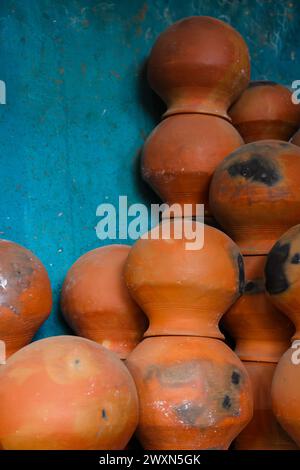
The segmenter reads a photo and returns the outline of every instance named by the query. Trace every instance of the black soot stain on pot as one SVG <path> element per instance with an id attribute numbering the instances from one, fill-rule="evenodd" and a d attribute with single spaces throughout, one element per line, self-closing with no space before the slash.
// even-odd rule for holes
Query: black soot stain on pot
<path id="1" fill-rule="evenodd" d="M 231 164 L 227 169 L 228 172 L 231 177 L 236 177 L 241 176 L 247 180 L 254 182 L 261 183 L 267 186 L 271 187 L 277 184 L 280 180 L 281 176 L 273 161 L 270 160 L 260 155 L 253 155 L 247 160 L 241 161 L 237 161 Z"/>
<path id="2" fill-rule="evenodd" d="M 290 250 L 290 243 L 281 244 L 280 242 L 277 242 L 271 250 L 268 256 L 265 268 L 266 286 L 266 290 L 272 295 L 279 294 L 286 291 L 289 287 L 289 282 L 285 274 L 285 269 L 284 271 L 285 264 L 288 259 Z"/>
<path id="3" fill-rule="evenodd" d="M 186 424 L 190 426 L 195 426 L 199 417 L 202 413 L 202 409 L 199 405 L 192 402 L 186 402 L 173 408 L 178 418 Z"/>
<path id="4" fill-rule="evenodd" d="M 248 295 L 253 295 L 257 294 L 262 293 L 265 291 L 265 288 L 263 279 L 257 279 L 255 280 L 251 280 L 246 283 L 245 287 L 245 291 L 244 293 Z"/>
<path id="5" fill-rule="evenodd" d="M 241 380 L 241 376 L 239 372 L 235 371 L 233 371 L 231 376 L 231 380 L 232 384 L 237 385 L 239 385 Z"/>
<path id="6" fill-rule="evenodd" d="M 239 284 L 239 293 L 241 296 L 244 292 L 245 286 L 245 274 L 243 258 L 241 254 L 239 253 L 237 257 L 238 268 Z"/>

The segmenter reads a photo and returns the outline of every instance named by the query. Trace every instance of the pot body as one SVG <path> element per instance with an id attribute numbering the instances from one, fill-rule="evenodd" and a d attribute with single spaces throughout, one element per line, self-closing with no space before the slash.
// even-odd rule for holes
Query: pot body
<path id="1" fill-rule="evenodd" d="M 146 328 L 147 319 L 137 305 L 130 296 L 123 278 L 124 265 L 131 247 L 125 245 L 109 245 L 91 251 L 85 254 L 76 261 L 67 274 L 63 287 L 61 299 L 61 305 L 64 317 L 77 334 L 97 342 L 118 354 L 120 358 L 125 358 L 141 339 Z"/>
<path id="2" fill-rule="evenodd" d="M 274 139 L 288 141 L 298 128 L 300 124 L 300 106 L 292 103 L 292 92 L 287 88 L 274 82 L 262 81 L 257 82 L 251 82 L 248 87 L 230 109 L 229 112 L 233 124 L 242 136 L 246 143 L 253 142 L 260 140 Z"/>
<path id="3" fill-rule="evenodd" d="M 295 145 L 296 145 L 300 146 L 300 130 L 298 130 L 293 137 L 292 136 L 291 143 L 293 143 Z"/>
<path id="4" fill-rule="evenodd" d="M 300 447 L 300 399 L 299 392 L 300 374 L 299 361 L 300 357 L 299 350 L 292 347 L 291 346 L 281 358 L 275 371 L 272 386 L 272 406 L 274 414 L 276 418 L 284 429 Z"/>
<path id="5" fill-rule="evenodd" d="M 234 441 L 234 448 L 237 450 L 297 450 L 298 446 L 296 444 L 283 429 L 277 421 L 272 411 L 271 396 L 271 386 L 274 372 L 276 368 L 277 364 L 260 362 L 245 362 L 244 360 L 243 364 L 247 371 L 252 385 L 254 404 L 253 417 L 249 424 L 244 428 Z"/>
<path id="6" fill-rule="evenodd" d="M 46 269 L 39 260 L 32 252 L 21 246 L 13 242 L 5 240 L 0 240 L 0 325 L 0 340 L 5 342 L 6 356 L 8 357 L 15 352 L 30 342 L 34 335 L 42 324 L 48 317 L 51 311 L 52 305 L 52 295 L 50 281 Z"/>
<path id="7" fill-rule="evenodd" d="M 239 358 L 246 361 L 265 362 L 277 363 L 280 358 L 289 346 L 291 338 L 294 332 L 294 327 L 291 321 L 272 304 L 265 291 L 264 280 L 264 269 L 266 260 L 266 256 L 244 256 L 245 276 L 245 290 L 243 294 L 232 306 L 223 317 L 222 322 L 236 341 L 235 351 Z"/>
<path id="8" fill-rule="evenodd" d="M 117 356 L 96 343 L 83 338 L 68 336 L 58 336 L 37 341 L 19 351 L 9 358 L 6 365 L 0 367 L 0 448 L 10 450 L 79 450 L 124 449 L 134 431 L 138 420 L 138 405 L 135 385 L 127 369 Z"/>
<path id="9" fill-rule="evenodd" d="M 205 215 L 209 215 L 210 211 L 208 206 L 209 186 L 213 173 L 218 164 L 229 154 L 238 148 L 243 144 L 243 140 L 231 124 L 223 119 L 214 116 L 195 114 L 180 114 L 165 119 L 155 128 L 148 138 L 144 146 L 142 157 L 142 174 L 144 179 L 165 202 L 170 205 L 175 204 L 193 204 L 193 214 L 196 214 L 196 204 L 204 204 Z"/>
<path id="10" fill-rule="evenodd" d="M 277 239 L 288 229 L 300 220 L 300 194 L 299 190 L 300 158 L 300 148 L 284 141 L 268 140 L 245 145 L 228 156 L 217 168 L 212 179 L 210 190 L 210 207 L 215 217 L 229 235 L 239 246 L 244 255 L 267 254 Z"/>
<path id="11" fill-rule="evenodd" d="M 214 339 L 195 337 L 154 337 L 143 340 L 127 359 L 127 365 L 136 383 L 140 404 L 140 417 L 137 434 L 143 448 L 160 450 L 175 449 L 227 449 L 233 439 L 252 418 L 252 397 L 250 381 L 242 364 L 235 354 L 222 342 Z"/>
<path id="12" fill-rule="evenodd" d="M 175 23 L 161 33 L 154 45 L 148 61 L 148 78 L 150 85 L 165 102 L 168 108 L 164 116 L 182 113 L 201 113 L 217 115 L 228 118 L 227 110 L 230 105 L 248 85 L 250 76 L 250 65 L 248 49 L 246 44 L 240 34 L 229 25 L 217 19 L 203 16 L 195 16 L 182 19 Z"/>
<path id="13" fill-rule="evenodd" d="M 223 337 L 218 328 L 218 323 L 225 310 L 236 300 L 243 288 L 244 275 L 242 258 L 235 244 L 222 232 L 212 227 L 191 220 L 174 219 L 162 223 L 136 242 L 129 254 L 126 265 L 125 277 L 130 293 L 149 318 L 149 327 L 144 336 L 169 335 L 183 335 L 194 336 Z M 204 236 L 204 245 L 194 249 L 189 249 L 192 234 L 198 237 Z M 170 227 L 170 237 L 162 231 Z M 178 227 L 182 227 L 182 236 L 178 237 L 179 231 Z"/>
<path id="14" fill-rule="evenodd" d="M 287 315 L 294 324 L 297 329 L 292 339 L 300 339 L 300 301 L 299 297 L 300 279 L 300 225 L 296 225 L 286 232 L 277 242 L 272 248 L 268 256 L 265 270 L 266 284 L 266 288 L 271 302 L 286 315 Z"/>

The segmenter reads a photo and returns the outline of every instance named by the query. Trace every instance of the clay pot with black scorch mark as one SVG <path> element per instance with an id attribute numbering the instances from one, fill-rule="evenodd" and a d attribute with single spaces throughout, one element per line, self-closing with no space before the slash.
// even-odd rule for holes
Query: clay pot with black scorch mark
<path id="1" fill-rule="evenodd" d="M 252 417 L 252 393 L 249 378 L 242 364 L 235 354 L 222 341 L 210 338 L 169 336 L 145 338 L 129 356 L 126 363 L 136 383 L 140 406 L 140 417 L 137 432 L 138 438 L 145 449 L 165 450 L 227 449 L 232 441 Z"/>
<path id="2" fill-rule="evenodd" d="M 135 430 L 138 420 L 138 399 L 135 384 L 126 367 L 116 355 L 96 343 L 86 339 L 72 336 L 58 336 L 37 341 L 23 348 L 8 359 L 7 364 L 0 367 L 0 450 L 109 450 L 123 449 Z"/>
<path id="3" fill-rule="evenodd" d="M 280 358 L 289 346 L 291 338 L 294 332 L 294 326 L 290 320 L 272 304 L 265 291 L 264 278 L 264 269 L 266 261 L 266 256 L 244 256 L 245 276 L 246 281 L 244 293 L 232 306 L 226 313 L 222 319 L 222 323 L 234 338 L 236 342 L 235 352 L 242 360 L 249 361 L 272 362 L 277 363 Z"/>
<path id="4" fill-rule="evenodd" d="M 148 138 L 144 146 L 142 156 L 142 174 L 144 179 L 168 205 L 179 204 L 183 213 L 184 204 L 192 204 L 192 214 L 197 216 L 196 204 L 204 204 L 205 215 L 210 215 L 208 206 L 209 186 L 213 172 L 217 166 L 225 157 L 243 144 L 243 140 L 231 124 L 223 119 L 213 116 L 194 114 L 182 114 L 169 117 L 161 122 L 153 131 Z"/>
<path id="5" fill-rule="evenodd" d="M 292 138 L 291 140 L 291 144 L 292 143 L 295 145 L 300 146 L 300 129 L 299 129 Z"/>
<path id="6" fill-rule="evenodd" d="M 242 94 L 234 105 L 230 108 L 229 113 L 233 124 L 242 136 L 246 143 L 262 140 L 272 139 L 288 141 L 298 128 L 300 124 L 300 105 L 292 103 L 292 93 L 288 88 L 270 81 L 255 81 L 250 83 L 248 87 Z"/>
<path id="7" fill-rule="evenodd" d="M 224 327 L 228 330 L 236 342 L 235 352 L 242 361 L 249 374 L 254 393 L 254 404 L 253 419 L 238 436 L 234 443 L 235 449 L 244 450 L 272 450 L 294 449 L 296 446 L 278 424 L 272 412 L 271 401 L 271 386 L 272 378 L 277 362 L 289 346 L 290 339 L 294 331 L 293 325 L 286 316 L 274 307 L 266 295 L 264 283 L 264 269 L 266 256 L 244 256 L 245 274 L 245 292 L 226 313 L 222 319 Z"/>
<path id="8" fill-rule="evenodd" d="M 248 48 L 241 35 L 229 25 L 215 18 L 204 16 L 194 16 L 180 20 L 169 27 L 157 38 L 150 55 L 148 65 L 148 80 L 151 87 L 165 102 L 167 106 L 167 110 L 164 116 L 185 113 L 199 113 L 210 114 L 228 118 L 227 111 L 230 106 L 247 86 L 250 78 L 250 64 Z"/>
<path id="9" fill-rule="evenodd" d="M 147 318 L 130 296 L 124 281 L 123 273 L 126 260 L 130 250 L 130 246 L 124 245 L 111 245 L 95 249 L 81 256 L 73 265 L 68 272 L 63 287 L 61 299 L 61 306 L 65 319 L 78 335 L 88 338 L 117 353 L 120 358 L 125 358 L 128 354 L 141 340 L 147 325 Z"/>
<path id="10" fill-rule="evenodd" d="M 46 269 L 37 257 L 29 250 L 13 242 L 5 240 L 0 240 L 0 340 L 5 343 L 6 357 L 8 357 L 15 352 L 30 342 L 37 331 L 50 314 L 52 306 L 52 295 L 50 282 Z"/>
<path id="11" fill-rule="evenodd" d="M 220 318 L 242 292 L 244 279 L 243 262 L 239 251 L 231 239 L 219 230 L 196 221 L 177 219 L 170 221 L 164 221 L 135 243 L 127 259 L 125 271 L 125 279 L 130 293 L 149 318 L 149 327 L 144 336 L 169 335 L 176 335 L 199 336 L 223 338 L 218 326 Z M 202 234 L 204 234 L 204 246 L 202 247 Z M 170 233 L 164 232 L 170 227 Z"/>
<path id="12" fill-rule="evenodd" d="M 288 229 L 297 223 L 300 219 L 300 196 L 299 185 L 300 163 L 300 148 L 290 143 L 273 140 L 267 140 L 245 145 L 228 156 L 217 168 L 213 176 L 210 188 L 210 207 L 216 219 L 229 235 L 239 246 L 243 254 L 250 255 L 267 254 L 277 239 Z"/>

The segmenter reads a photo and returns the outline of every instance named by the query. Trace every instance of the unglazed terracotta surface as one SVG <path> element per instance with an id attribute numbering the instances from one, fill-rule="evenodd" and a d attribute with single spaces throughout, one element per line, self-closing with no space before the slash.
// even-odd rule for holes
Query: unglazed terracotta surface
<path id="1" fill-rule="evenodd" d="M 154 337 L 145 339 L 129 356 L 126 363 L 135 381 L 138 391 L 140 407 L 140 417 L 137 434 L 143 448 L 160 450 L 175 449 L 227 449 L 231 442 L 250 420 L 252 416 L 252 396 L 249 378 L 242 364 L 235 354 L 220 340 L 196 337 Z"/>
<path id="2" fill-rule="evenodd" d="M 243 254 L 267 254 L 277 239 L 288 229 L 300 221 L 300 195 L 299 186 L 300 164 L 300 148 L 290 143 L 273 140 L 267 140 L 248 144 L 243 146 L 224 159 L 215 171 L 210 188 L 210 207 L 215 217 L 228 234 L 239 246 Z"/>
<path id="3" fill-rule="evenodd" d="M 170 224 L 170 237 L 165 231 L 165 223 L 161 224 L 136 242 L 129 254 L 125 270 L 125 277 L 130 293 L 149 318 L 149 327 L 145 334 L 146 336 L 165 335 L 180 335 L 218 337 L 223 337 L 218 328 L 218 323 L 222 315 L 243 291 L 244 283 L 243 261 L 239 251 L 230 238 L 220 231 L 212 227 L 196 222 L 185 220 L 183 228 L 181 219 L 174 219 Z M 204 247 L 196 250 L 186 248 L 194 245 L 188 237 L 202 233 L 202 229 L 204 234 Z M 183 236 L 175 238 L 179 233 L 181 227 Z"/>
<path id="4" fill-rule="evenodd" d="M 234 442 L 234 449 L 239 450 L 299 450 L 296 444 L 283 429 L 278 422 L 275 417 L 272 410 L 271 395 L 271 387 L 273 375 L 276 368 L 277 364 L 260 362 L 242 362 L 247 371 L 251 382 L 254 397 L 254 405 L 253 418 L 237 437 Z"/>
<path id="5" fill-rule="evenodd" d="M 42 324 L 48 317 L 51 311 L 52 303 L 52 298 L 51 287 L 48 275 L 46 269 L 35 255 L 27 249 L 13 242 L 5 240 L 0 240 L 0 340 L 5 342 L 6 355 L 7 357 L 30 342 L 36 332 Z"/>
<path id="6" fill-rule="evenodd" d="M 149 58 L 148 67 L 148 78 L 150 85 L 165 102 L 167 106 L 167 110 L 164 116 L 181 113 L 201 113 L 217 115 L 228 118 L 227 109 L 247 86 L 250 78 L 250 66 L 248 48 L 242 36 L 229 25 L 217 19 L 204 16 L 195 16 L 182 19 L 169 27 L 160 35 L 154 45 Z"/>
<path id="7" fill-rule="evenodd" d="M 183 209 L 183 204 L 193 204 L 193 214 L 197 214 L 195 204 L 204 204 L 205 214 L 209 215 L 208 199 L 209 195 L 209 186 L 213 172 L 217 166 L 225 157 L 243 144 L 242 138 L 231 124 L 223 119 L 213 116 L 197 114 L 180 114 L 165 119 L 155 128 L 146 141 L 142 156 L 142 173 L 144 180 L 148 182 L 165 203 L 170 204 L 180 204 Z"/>
<path id="8" fill-rule="evenodd" d="M 285 314 L 287 315 L 294 324 L 296 329 L 293 339 L 300 339 L 300 298 L 299 294 L 300 284 L 300 225 L 296 225 L 286 232 L 276 243 L 272 248 L 268 256 L 265 270 L 266 284 L 266 288 L 271 302 Z"/>
<path id="9" fill-rule="evenodd" d="M 9 358 L 6 365 L 0 366 L 0 449 L 15 450 L 79 450 L 124 449 L 136 427 L 138 420 L 138 405 L 136 387 L 127 369 L 117 356 L 96 343 L 86 339 L 69 336 L 58 336 L 37 341 L 19 351 Z"/>
<path id="10" fill-rule="evenodd" d="M 262 255 L 260 256 L 244 256 L 245 276 L 245 288 L 244 293 L 232 306 L 225 314 L 222 320 L 225 327 L 234 338 L 236 342 L 235 352 L 242 360 L 251 361 L 260 361 L 277 363 L 284 352 L 288 349 L 291 338 L 294 332 L 294 327 L 291 321 L 272 304 L 265 291 L 264 270 L 266 260 L 266 256 Z"/>
<path id="11" fill-rule="evenodd" d="M 125 358 L 128 354 L 140 341 L 147 326 L 147 319 L 138 306 L 130 296 L 124 281 L 123 271 L 130 247 L 126 245 L 110 245 L 90 251 L 79 258 L 68 271 L 63 287 L 61 299 L 62 310 L 67 321 L 77 334 L 95 341 L 118 354 L 121 358 Z"/>
<path id="12" fill-rule="evenodd" d="M 274 374 L 272 385 L 272 406 L 274 414 L 281 425 L 296 443 L 300 446 L 300 396 L 299 392 L 300 374 L 300 369 L 299 365 L 300 361 L 299 345 L 296 349 L 292 348 L 288 349 L 279 362 Z"/>
<path id="13" fill-rule="evenodd" d="M 296 145 L 300 146 L 300 128 L 294 135 L 291 140 L 291 144 L 292 142 L 295 146 Z"/>
<path id="14" fill-rule="evenodd" d="M 242 94 L 234 105 L 230 108 L 229 113 L 233 124 L 242 136 L 246 143 L 253 142 L 260 140 L 273 139 L 288 141 L 300 126 L 300 105 L 292 103 L 292 92 L 287 88 L 274 82 L 262 81 L 251 82 L 248 87 Z"/>

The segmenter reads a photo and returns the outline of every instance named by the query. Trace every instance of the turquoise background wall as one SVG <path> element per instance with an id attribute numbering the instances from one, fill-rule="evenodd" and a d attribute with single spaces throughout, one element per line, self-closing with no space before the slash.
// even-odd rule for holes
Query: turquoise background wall
<path id="1" fill-rule="evenodd" d="M 100 245 L 95 233 L 97 206 L 103 202 L 117 204 L 119 195 L 127 195 L 129 204 L 136 202 L 150 203 L 155 197 L 139 178 L 139 154 L 145 138 L 158 121 L 163 107 L 148 87 L 145 77 L 145 62 L 154 41 L 158 34 L 174 21 L 188 15 L 211 15 L 229 22 L 243 34 L 249 46 L 252 60 L 252 78 L 273 80 L 289 85 L 293 80 L 300 79 L 300 2 L 280 0 L 153 0 L 109 0 L 103 1 L 85 0 L 0 0 L 0 79 L 7 83 L 7 105 L 0 105 L 0 237 L 13 240 L 29 248 L 42 260 L 49 272 L 54 292 L 54 308 L 51 316 L 38 333 L 38 337 L 60 334 L 67 330 L 60 316 L 58 306 L 59 291 L 68 268 L 83 253 Z"/>

